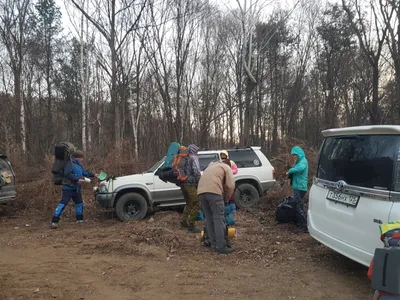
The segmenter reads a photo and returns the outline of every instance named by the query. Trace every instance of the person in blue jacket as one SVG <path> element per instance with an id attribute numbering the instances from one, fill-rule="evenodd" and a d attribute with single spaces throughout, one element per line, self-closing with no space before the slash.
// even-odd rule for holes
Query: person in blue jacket
<path id="1" fill-rule="evenodd" d="M 71 199 L 74 201 L 75 205 L 77 223 L 83 223 L 83 203 L 81 191 L 81 185 L 84 181 L 84 177 L 95 177 L 95 174 L 87 171 L 82 167 L 82 163 L 84 158 L 84 154 L 81 150 L 76 150 L 72 155 L 72 160 L 65 165 L 64 170 L 64 177 L 72 184 L 64 184 L 62 187 L 62 198 L 55 211 L 52 220 L 51 227 L 56 230 L 61 216 L 65 208 L 68 204 Z"/>
<path id="2" fill-rule="evenodd" d="M 307 218 L 306 214 L 304 210 L 304 197 L 307 192 L 308 182 L 308 162 L 306 158 L 305 154 L 302 148 L 298 146 L 294 146 L 291 152 L 294 157 L 296 161 L 295 165 L 290 169 L 288 170 L 287 175 L 291 177 L 291 183 L 294 195 L 294 201 L 296 204 L 296 213 L 298 224 L 302 231 L 307 232 Z"/>

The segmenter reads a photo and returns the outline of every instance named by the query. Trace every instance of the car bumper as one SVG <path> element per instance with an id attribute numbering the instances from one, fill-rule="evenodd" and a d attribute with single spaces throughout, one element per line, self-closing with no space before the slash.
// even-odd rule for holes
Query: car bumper
<path id="1" fill-rule="evenodd" d="M 313 222 L 312 215 L 310 211 L 308 211 L 307 216 L 308 229 L 309 233 L 313 238 L 326 246 L 331 249 L 367 267 L 369 267 L 371 261 L 373 257 L 373 253 L 368 252 L 342 241 L 332 236 L 321 231 L 316 228 Z"/>
<path id="2" fill-rule="evenodd" d="M 113 206 L 113 199 L 114 201 L 113 193 L 95 193 L 95 199 L 100 205 L 101 206 L 107 208 L 112 208 Z"/>
<path id="3" fill-rule="evenodd" d="M 277 181 L 274 180 L 270 181 L 262 182 L 260 183 L 262 191 L 264 193 L 270 189 L 273 188 L 276 182 Z"/>

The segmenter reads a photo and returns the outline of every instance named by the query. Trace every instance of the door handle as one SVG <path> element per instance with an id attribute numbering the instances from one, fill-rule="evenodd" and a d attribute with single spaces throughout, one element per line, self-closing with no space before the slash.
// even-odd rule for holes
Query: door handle
<path id="1" fill-rule="evenodd" d="M 378 219 L 377 219 L 373 219 L 373 222 L 380 224 L 384 223 L 380 220 Z"/>
<path id="2" fill-rule="evenodd" d="M 146 185 L 153 185 L 153 183 L 146 183 Z"/>

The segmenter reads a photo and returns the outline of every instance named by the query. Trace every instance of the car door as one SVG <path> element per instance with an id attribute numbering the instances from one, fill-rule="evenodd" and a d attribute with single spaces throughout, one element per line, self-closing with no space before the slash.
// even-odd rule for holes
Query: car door
<path id="1" fill-rule="evenodd" d="M 176 185 L 172 183 L 163 181 L 156 175 L 155 174 L 157 170 L 163 166 L 163 159 L 160 165 L 160 166 L 155 169 L 153 179 L 154 187 L 153 185 L 152 196 L 153 200 L 155 203 L 166 202 L 172 202 L 183 201 L 183 195 L 180 188 Z"/>
<path id="2" fill-rule="evenodd" d="M 390 193 L 392 189 L 392 177 L 394 169 L 394 162 L 397 158 L 398 136 L 389 136 L 366 135 L 350 137 L 331 137 L 326 139 L 321 150 L 318 168 L 317 177 L 310 192 L 310 210 L 311 222 L 316 229 L 337 239 L 372 255 L 375 249 L 381 246 L 379 225 L 388 221 L 393 204 L 390 198 Z"/>
<path id="3" fill-rule="evenodd" d="M 0 202 L 3 201 L 8 200 L 15 197 L 16 196 L 15 177 L 10 164 L 6 161 L 6 157 L 4 155 L 0 155 L 0 174 L 2 174 L 4 179 L 3 178 L 3 183 L 0 187 Z"/>

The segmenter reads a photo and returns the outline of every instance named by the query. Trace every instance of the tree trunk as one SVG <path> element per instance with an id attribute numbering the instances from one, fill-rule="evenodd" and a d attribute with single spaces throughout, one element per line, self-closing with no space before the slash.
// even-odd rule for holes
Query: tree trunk
<path id="1" fill-rule="evenodd" d="M 247 82 L 245 92 L 245 108 L 243 135 L 242 145 L 247 146 L 251 146 L 248 144 L 252 141 L 250 136 L 253 117 L 252 104 L 252 93 L 254 89 L 257 86 L 249 79 L 247 79 Z"/>
<path id="2" fill-rule="evenodd" d="M 87 150 L 86 135 L 86 103 L 85 84 L 84 63 L 84 45 L 83 47 L 84 42 L 83 38 L 84 34 L 84 16 L 82 13 L 81 20 L 81 25 L 80 46 L 80 75 L 81 87 L 80 91 L 81 93 L 82 107 L 81 105 L 82 111 L 81 119 L 82 123 L 82 132 L 81 130 L 82 138 L 82 150 L 85 151 Z M 84 7 L 84 2 L 83 5 Z"/>
<path id="3" fill-rule="evenodd" d="M 372 82 L 373 96 L 372 103 L 370 111 L 370 120 L 372 125 L 378 125 L 380 122 L 379 101 L 379 67 L 377 63 L 373 66 Z"/>
<path id="4" fill-rule="evenodd" d="M 111 0 L 111 6 L 112 10 L 111 15 L 111 26 L 110 31 L 111 31 L 109 43 L 110 48 L 111 52 L 111 102 L 113 107 L 114 125 L 114 134 L 115 132 L 114 138 L 116 148 L 120 148 L 121 139 L 120 122 L 120 116 L 118 99 L 117 90 L 117 64 L 116 59 L 117 61 L 116 44 L 116 38 L 115 25 L 116 27 L 115 18 L 116 20 L 115 12 L 116 0 Z"/>
<path id="5" fill-rule="evenodd" d="M 15 106 L 16 110 L 15 119 L 15 133 L 16 143 L 18 146 L 21 142 L 22 137 L 21 136 L 21 118 L 20 120 L 21 114 L 21 109 L 22 105 L 21 104 L 21 72 L 19 71 L 14 71 L 14 88 Z"/>
<path id="6" fill-rule="evenodd" d="M 48 95 L 47 102 L 47 123 L 48 127 L 47 129 L 48 135 L 47 146 L 48 144 L 49 146 L 52 141 L 53 136 L 53 132 L 52 111 L 52 96 L 51 75 L 51 71 L 52 61 L 51 59 L 52 57 L 50 45 L 48 45 L 47 48 L 47 58 L 46 75 L 47 91 Z"/>
<path id="7" fill-rule="evenodd" d="M 400 122 L 400 72 L 397 72 L 396 73 L 396 95 L 395 102 L 397 105 L 397 116 L 396 121 L 398 125 Z M 400 67 L 399 70 L 400 71 Z"/>
<path id="8" fill-rule="evenodd" d="M 24 101 L 23 92 L 22 90 L 21 97 L 21 102 L 20 115 L 21 133 L 21 138 L 22 150 L 24 154 L 26 151 L 26 135 L 25 116 L 25 110 Z"/>

